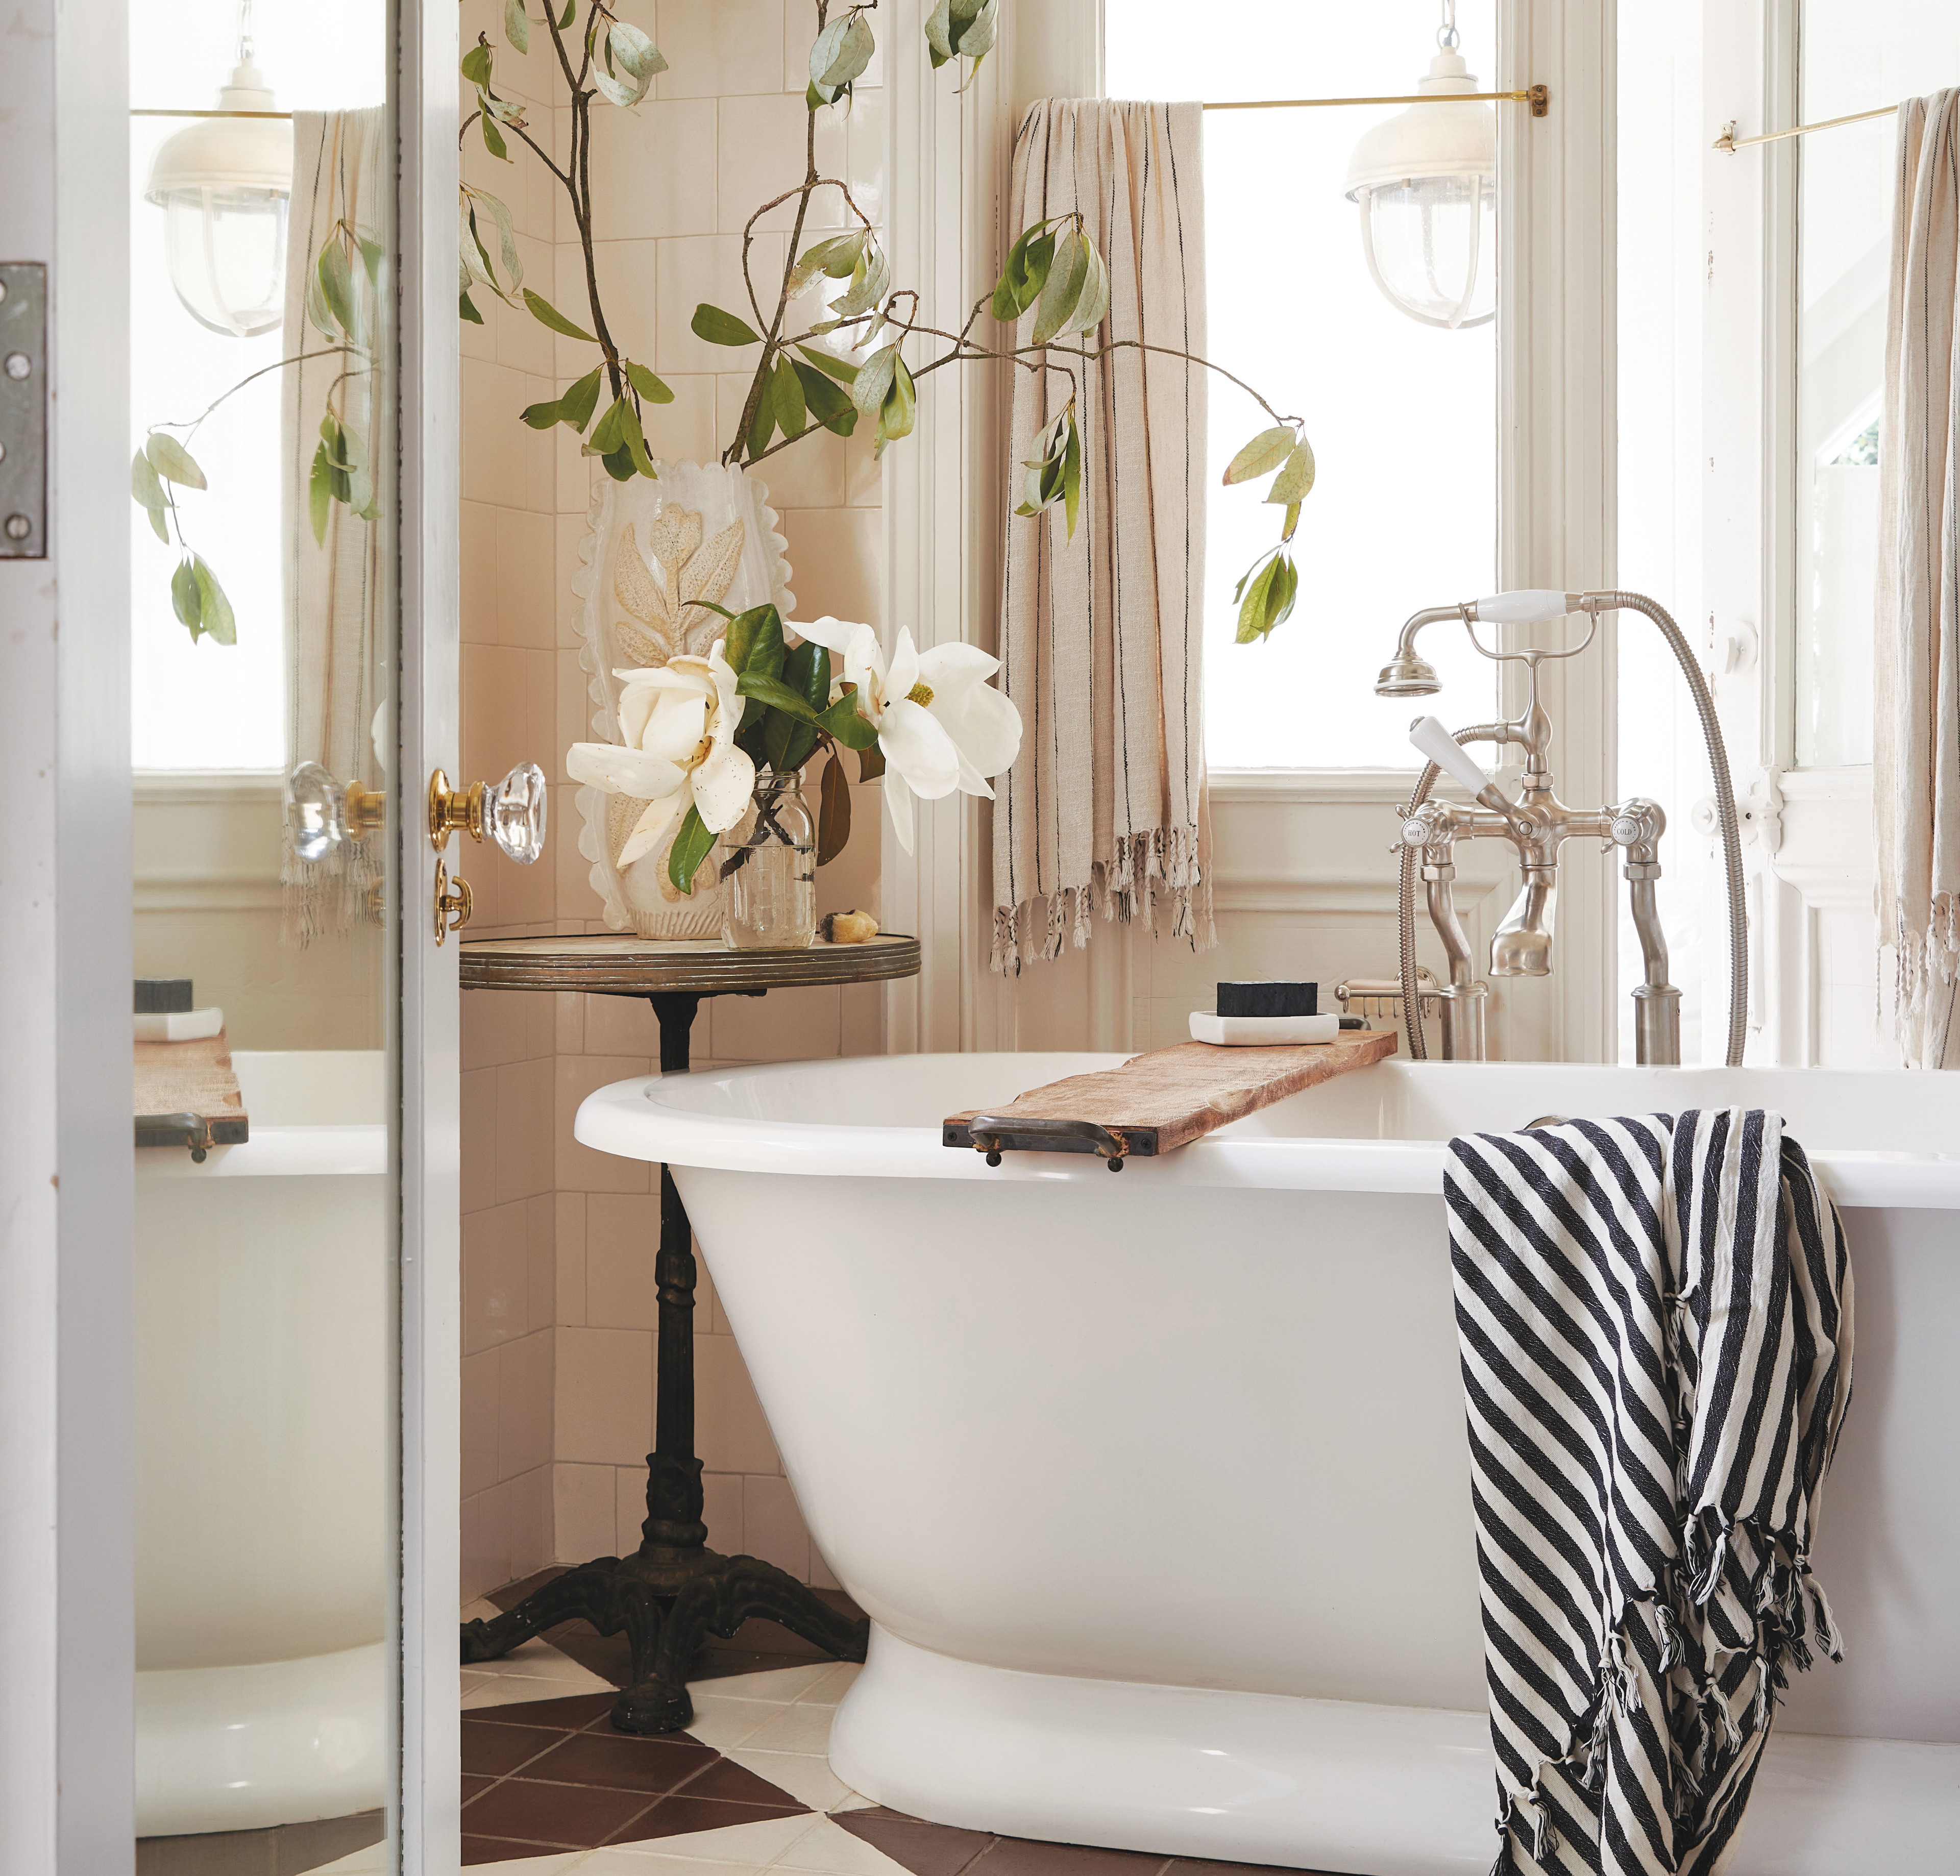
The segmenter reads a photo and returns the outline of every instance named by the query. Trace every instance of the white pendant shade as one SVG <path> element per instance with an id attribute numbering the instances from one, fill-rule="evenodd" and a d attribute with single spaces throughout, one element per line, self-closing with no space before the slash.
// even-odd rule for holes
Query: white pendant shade
<path id="1" fill-rule="evenodd" d="M 1459 53 L 1446 50 L 1437 54 L 1417 89 L 1438 101 L 1417 103 L 1371 130 L 1359 141 L 1351 162 L 1344 193 L 1360 208 L 1364 251 L 1372 276 L 1384 294 L 1409 316 L 1426 323 L 1452 329 L 1481 325 L 1494 316 L 1496 136 L 1495 113 L 1488 103 L 1446 102 L 1453 94 L 1475 94 L 1479 84 Z"/>
<path id="2" fill-rule="evenodd" d="M 293 141 L 290 120 L 221 115 L 196 121 L 165 141 L 154 158 L 145 199 L 165 209 L 167 261 L 173 285 L 186 309 L 205 326 L 230 336 L 251 336 L 274 329 L 283 318 L 287 216 L 292 179 Z M 240 65 L 220 94 L 219 110 L 227 113 L 270 112 L 275 108 L 273 94 L 250 62 Z"/>

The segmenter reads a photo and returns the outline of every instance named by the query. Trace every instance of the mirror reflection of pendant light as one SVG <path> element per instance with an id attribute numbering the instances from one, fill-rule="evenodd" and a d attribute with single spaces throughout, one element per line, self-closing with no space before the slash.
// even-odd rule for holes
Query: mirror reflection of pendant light
<path id="1" fill-rule="evenodd" d="M 1417 89 L 1439 101 L 1416 103 L 1367 132 L 1354 148 L 1344 193 L 1360 208 L 1363 246 L 1371 275 L 1382 293 L 1405 313 L 1421 323 L 1452 329 L 1482 325 L 1495 317 L 1496 122 L 1489 103 L 1443 102 L 1452 94 L 1475 94 L 1479 84 L 1459 52 L 1455 0 L 1444 0 L 1438 53 Z"/>
<path id="2" fill-rule="evenodd" d="M 291 119 L 276 116 L 274 96 L 253 62 L 250 0 L 241 8 L 237 65 L 220 94 L 218 111 L 171 136 L 155 154 L 145 199 L 166 211 L 166 259 L 173 285 L 186 308 L 205 327 L 228 336 L 249 337 L 272 330 L 284 318 L 287 211 L 292 185 L 293 141 Z"/>

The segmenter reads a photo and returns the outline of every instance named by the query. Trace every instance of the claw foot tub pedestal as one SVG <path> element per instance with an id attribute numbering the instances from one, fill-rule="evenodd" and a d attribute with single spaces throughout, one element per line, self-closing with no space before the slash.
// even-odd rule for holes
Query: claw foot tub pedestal
<path id="1" fill-rule="evenodd" d="M 1858 1283 L 1857 1388 L 1828 1486 L 1815 1557 L 1847 1654 L 1797 1677 L 1783 1705 L 1729 1876 L 1953 1876 L 1960 1840 L 1960 1075 L 1386 1061 L 1307 1090 L 1113 1180 L 1084 1156 L 1011 1153 L 999 1169 L 940 1143 L 942 1119 L 1121 1058 L 1036 1054 L 894 1057 L 634 1079 L 589 1095 L 574 1127 L 585 1144 L 671 1168 L 816 1543 L 872 1623 L 867 1665 L 838 1712 L 830 1751 L 838 1776 L 873 1800 L 934 1820 L 1023 1836 L 1370 1876 L 1485 1876 L 1497 1848 L 1467 1446 L 1442 1192 L 1445 1141 L 1460 1131 L 1513 1130 L 1546 1113 L 1608 1115 L 1744 1104 L 1781 1111 L 1844 1216 Z"/>
<path id="2" fill-rule="evenodd" d="M 694 1452 L 693 1312 L 696 1271 L 692 1225 L 670 1169 L 660 1170 L 660 1236 L 656 1267 L 658 1309 L 655 1451 L 648 1455 L 647 1515 L 640 1547 L 627 1558 L 600 1557 L 556 1578 L 501 1617 L 463 1624 L 460 1655 L 464 1663 L 494 1659 L 559 1621 L 581 1617 L 607 1636 L 625 1631 L 632 1649 L 632 1681 L 614 1706 L 611 1722 L 622 1731 L 651 1734 L 680 1731 L 694 1717 L 686 1684 L 694 1655 L 708 1633 L 728 1636 L 750 1615 L 766 1616 L 844 1660 L 864 1659 L 865 1624 L 847 1619 L 785 1572 L 756 1557 L 724 1556 L 707 1548 L 701 1461 Z M 739 950 L 713 940 L 660 940 L 600 935 L 471 942 L 460 947 L 461 987 L 645 997 L 658 1019 L 662 1076 L 683 1077 L 689 1070 L 691 1027 L 702 1000 L 718 995 L 759 996 L 773 988 L 875 981 L 917 975 L 921 952 L 915 938 L 884 934 L 858 945 L 818 944 L 802 950 Z"/>

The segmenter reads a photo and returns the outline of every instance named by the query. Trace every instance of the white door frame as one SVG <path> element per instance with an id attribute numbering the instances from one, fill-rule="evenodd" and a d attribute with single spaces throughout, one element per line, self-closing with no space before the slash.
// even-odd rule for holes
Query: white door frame
<path id="1" fill-rule="evenodd" d="M 0 1680 L 0 1868 L 114 1876 L 132 1868 L 133 1666 L 130 1239 L 133 1189 L 129 1001 L 132 966 L 129 742 L 126 232 L 128 184 L 123 14 L 121 7 L 15 0 L 0 78 L 0 258 L 48 266 L 50 404 L 49 558 L 0 560 L 0 798 L 7 806 L 0 867 L 0 1057 L 7 1089 L 0 1118 L 0 1604 L 10 1616 L 9 1670 Z"/>

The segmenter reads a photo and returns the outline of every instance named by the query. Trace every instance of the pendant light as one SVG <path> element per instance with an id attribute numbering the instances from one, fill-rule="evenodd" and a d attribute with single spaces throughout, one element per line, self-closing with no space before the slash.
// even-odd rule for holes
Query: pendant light
<path id="1" fill-rule="evenodd" d="M 219 95 L 218 110 L 172 136 L 158 149 L 153 164 L 145 199 L 166 211 L 166 259 L 173 285 L 185 307 L 203 326 L 224 335 L 247 338 L 274 329 L 284 318 L 287 213 L 292 184 L 293 143 L 291 119 L 276 114 L 274 96 L 253 62 L 250 0 L 243 0 L 236 68 Z"/>
<path id="2" fill-rule="evenodd" d="M 1453 329 L 1480 326 L 1495 317 L 1496 116 L 1489 103 L 1444 102 L 1453 94 L 1475 94 L 1480 86 L 1458 50 L 1455 0 L 1444 0 L 1438 53 L 1416 89 L 1439 101 L 1418 103 L 1370 131 L 1357 145 L 1351 161 L 1345 194 L 1360 207 L 1363 248 L 1370 274 L 1382 294 L 1410 317 L 1429 325 Z"/>

